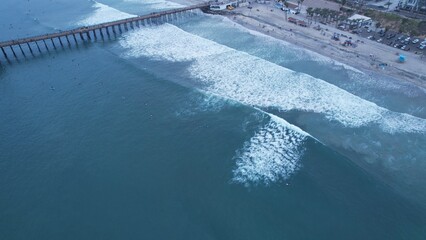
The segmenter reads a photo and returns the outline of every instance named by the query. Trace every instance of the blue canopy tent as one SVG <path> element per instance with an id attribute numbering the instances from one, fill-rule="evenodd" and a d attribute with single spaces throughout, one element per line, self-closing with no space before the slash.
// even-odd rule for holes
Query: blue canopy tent
<path id="1" fill-rule="evenodd" d="M 399 55 L 399 59 L 398 57 L 399 62 L 403 63 L 404 62 L 406 61 L 406 57 L 403 55 Z"/>

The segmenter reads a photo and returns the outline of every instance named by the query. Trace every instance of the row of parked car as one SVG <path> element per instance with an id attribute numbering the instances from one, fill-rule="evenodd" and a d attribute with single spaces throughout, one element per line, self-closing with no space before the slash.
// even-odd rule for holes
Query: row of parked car
<path id="1" fill-rule="evenodd" d="M 377 42 L 386 44 L 393 47 L 408 51 L 410 50 L 410 44 L 412 48 L 413 47 L 416 47 L 421 50 L 426 49 L 426 39 L 412 38 L 408 36 L 403 35 L 399 35 L 395 33 L 390 32 L 387 33 L 382 30 L 378 32 L 378 37 L 375 37 L 375 35 L 371 35 L 367 37 L 368 39 L 372 40 L 376 40 Z"/>

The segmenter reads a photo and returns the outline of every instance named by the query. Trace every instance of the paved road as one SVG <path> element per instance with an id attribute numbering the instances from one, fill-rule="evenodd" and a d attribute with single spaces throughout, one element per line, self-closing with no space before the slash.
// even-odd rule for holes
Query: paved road
<path id="1" fill-rule="evenodd" d="M 382 38 L 381 43 L 394 47 L 395 44 L 398 44 L 396 48 L 400 48 L 405 45 L 406 45 L 406 47 L 405 51 L 416 52 L 423 52 L 423 54 L 426 54 L 426 48 L 422 50 L 419 49 L 420 43 L 421 42 L 426 39 L 419 39 L 419 42 L 415 43 L 415 44 L 411 42 L 416 38 L 410 38 L 410 40 L 409 41 L 404 43 L 404 40 L 408 37 L 407 35 L 399 34 L 396 32 L 390 30 L 385 34 L 378 32 L 374 31 L 368 32 L 368 29 L 364 28 L 359 29 L 362 31 L 359 35 L 366 38 L 370 37 L 369 41 L 367 38 L 365 41 L 367 43 L 370 41 L 377 41 Z M 391 34 L 396 36 L 389 38 Z"/>

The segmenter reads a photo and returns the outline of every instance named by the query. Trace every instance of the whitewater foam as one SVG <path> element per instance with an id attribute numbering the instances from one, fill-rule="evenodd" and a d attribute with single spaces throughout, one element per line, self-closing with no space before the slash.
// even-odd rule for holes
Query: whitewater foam
<path id="1" fill-rule="evenodd" d="M 332 65 L 344 68 L 345 70 L 349 70 L 356 73 L 360 74 L 365 75 L 365 73 L 353 67 L 330 58 L 320 54 L 292 44 L 284 40 L 278 39 L 260 32 L 249 29 L 245 27 L 240 24 L 236 23 L 225 17 L 221 16 L 208 16 L 214 18 L 216 20 L 221 21 L 224 27 L 228 27 L 232 26 L 232 27 L 237 29 L 242 32 L 244 32 L 256 37 L 261 41 L 271 43 L 282 47 L 287 50 L 290 48 L 294 51 L 300 52 L 304 54 L 295 54 L 296 59 L 292 60 L 302 60 L 296 56 L 303 56 L 304 61 L 308 56 L 312 60 L 321 64 L 326 65 Z"/>
<path id="2" fill-rule="evenodd" d="M 270 117 L 269 122 L 263 126 L 246 142 L 242 148 L 237 151 L 234 158 L 236 162 L 236 167 L 233 171 L 233 181 L 247 185 L 256 184 L 267 184 L 287 179 L 301 167 L 300 159 L 303 155 L 304 150 L 303 143 L 308 135 L 301 130 L 282 119 L 268 113 Z"/>
<path id="3" fill-rule="evenodd" d="M 157 60 L 165 60 L 179 62 L 190 61 L 219 53 L 224 53 L 232 50 L 227 47 L 220 45 L 211 45 L 209 40 L 190 34 L 183 34 L 179 31 L 170 31 L 172 27 L 178 29 L 178 28 L 168 24 L 161 25 L 163 26 L 146 27 L 140 31 L 133 33 L 131 33 L 125 36 L 126 40 L 124 41 L 120 41 L 121 46 L 129 50 L 125 54 L 126 57 L 132 57 L 147 56 L 152 57 Z M 138 47 L 139 43 L 143 43 L 143 46 Z M 170 47 L 164 48 L 165 45 Z M 188 43 L 192 43 L 189 46 Z"/>
<path id="4" fill-rule="evenodd" d="M 95 8 L 94 12 L 89 16 L 88 17 L 77 22 L 77 25 L 84 26 L 86 26 L 98 24 L 106 22 L 119 20 L 129 18 L 137 16 L 135 15 L 129 14 L 118 10 L 102 3 L 94 2 L 93 6 L 91 7 Z"/>
<path id="5" fill-rule="evenodd" d="M 337 121 L 347 127 L 360 127 L 369 124 L 379 124 L 383 130 L 390 133 L 399 132 L 426 132 L 426 120 L 405 114 L 394 113 L 371 102 L 367 101 L 333 85 L 305 74 L 296 72 L 262 59 L 186 32 L 175 26 L 168 24 L 142 30 L 130 33 L 119 43 L 128 50 L 124 53 L 126 57 L 134 57 L 145 56 L 153 59 L 177 62 L 188 61 L 190 65 L 187 73 L 203 85 L 203 90 L 253 106 L 268 108 L 273 107 L 284 111 L 297 110 L 324 114 L 326 118 L 332 121 Z"/>

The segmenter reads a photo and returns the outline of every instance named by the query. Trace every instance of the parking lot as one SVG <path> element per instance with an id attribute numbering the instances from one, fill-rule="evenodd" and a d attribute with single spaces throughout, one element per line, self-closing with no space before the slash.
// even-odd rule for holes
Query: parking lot
<path id="1" fill-rule="evenodd" d="M 363 37 L 367 38 L 371 41 L 375 41 L 380 43 L 385 44 L 400 50 L 420 53 L 426 54 L 426 39 L 409 37 L 409 36 L 397 33 L 390 30 L 385 33 L 383 30 L 375 31 L 365 27 L 357 29 L 358 34 Z M 421 47 L 421 42 L 425 43 L 423 47 Z M 368 44 L 368 40 L 364 41 Z"/>

